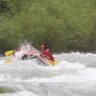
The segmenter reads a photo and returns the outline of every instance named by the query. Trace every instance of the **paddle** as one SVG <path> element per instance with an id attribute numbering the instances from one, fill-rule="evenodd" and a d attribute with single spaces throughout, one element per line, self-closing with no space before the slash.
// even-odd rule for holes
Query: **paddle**
<path id="1" fill-rule="evenodd" d="M 52 60 L 48 60 L 49 63 L 54 66 L 60 63 L 61 61 L 60 60 L 56 60 L 54 63 Z"/>
<path id="2" fill-rule="evenodd" d="M 5 54 L 7 56 L 11 55 L 12 53 L 13 55 L 14 50 L 9 50 L 11 51 L 6 51 Z"/>
<path id="3" fill-rule="evenodd" d="M 5 64 L 9 62 L 11 62 L 11 60 L 7 60 L 3 63 Z"/>
<path id="4" fill-rule="evenodd" d="M 55 66 L 55 64 L 52 60 L 48 60 L 48 61 L 51 65 Z"/>
<path id="5" fill-rule="evenodd" d="M 55 63 L 56 64 L 60 63 L 61 61 L 60 60 L 56 60 Z"/>
<path id="6" fill-rule="evenodd" d="M 13 55 L 14 50 L 9 50 L 11 51 L 6 51 L 5 54 L 7 56 L 11 55 L 12 53 Z M 7 60 L 3 63 L 5 64 L 12 61 L 13 60 L 8 59 L 10 60 Z"/>

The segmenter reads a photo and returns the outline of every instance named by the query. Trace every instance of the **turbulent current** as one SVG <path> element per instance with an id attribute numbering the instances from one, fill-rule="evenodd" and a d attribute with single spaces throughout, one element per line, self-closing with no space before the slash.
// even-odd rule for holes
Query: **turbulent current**
<path id="1" fill-rule="evenodd" d="M 0 96 L 96 96 L 96 54 L 88 53 L 78 53 L 80 52 L 74 53 L 75 52 L 67 54 L 65 53 L 59 54 L 54 54 L 54 56 L 59 63 L 54 67 L 50 66 L 46 66 L 38 65 L 35 61 L 31 60 L 23 61 L 18 60 L 12 57 L 11 56 L 12 62 L 10 63 L 3 63 L 10 57 L 1 57 L 0 60 Z"/>

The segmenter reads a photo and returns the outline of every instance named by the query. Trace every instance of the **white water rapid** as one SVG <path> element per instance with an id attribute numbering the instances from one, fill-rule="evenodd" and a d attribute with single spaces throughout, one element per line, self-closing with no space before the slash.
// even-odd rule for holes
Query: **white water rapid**
<path id="1" fill-rule="evenodd" d="M 18 60 L 12 57 L 11 56 L 12 62 L 10 63 L 3 64 L 9 58 L 3 57 L 0 58 L 0 96 L 96 96 L 96 54 L 88 53 L 78 53 L 80 52 L 74 53 L 74 52 L 72 53 L 64 53 L 57 55 L 59 54 L 54 54 L 54 58 L 55 57 L 57 61 L 61 61 L 54 67 L 50 66 L 43 66 L 39 65 L 35 62 L 31 60 L 23 61 Z"/>

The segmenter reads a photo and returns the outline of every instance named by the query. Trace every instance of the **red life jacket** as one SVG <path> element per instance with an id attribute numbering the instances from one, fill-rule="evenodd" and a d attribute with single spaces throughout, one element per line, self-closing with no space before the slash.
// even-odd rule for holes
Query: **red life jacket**
<path id="1" fill-rule="evenodd" d="M 54 63 L 55 60 L 51 53 L 46 49 L 45 50 L 41 50 L 41 56 L 46 57 L 48 59 L 52 60 Z"/>

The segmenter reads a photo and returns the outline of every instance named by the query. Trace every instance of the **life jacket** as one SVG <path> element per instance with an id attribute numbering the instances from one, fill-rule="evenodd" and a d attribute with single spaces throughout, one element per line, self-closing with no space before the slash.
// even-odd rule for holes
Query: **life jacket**
<path id="1" fill-rule="evenodd" d="M 55 60 L 51 53 L 46 49 L 45 50 L 41 50 L 41 55 L 42 57 L 46 57 L 48 59 L 52 60 L 54 63 Z"/>

